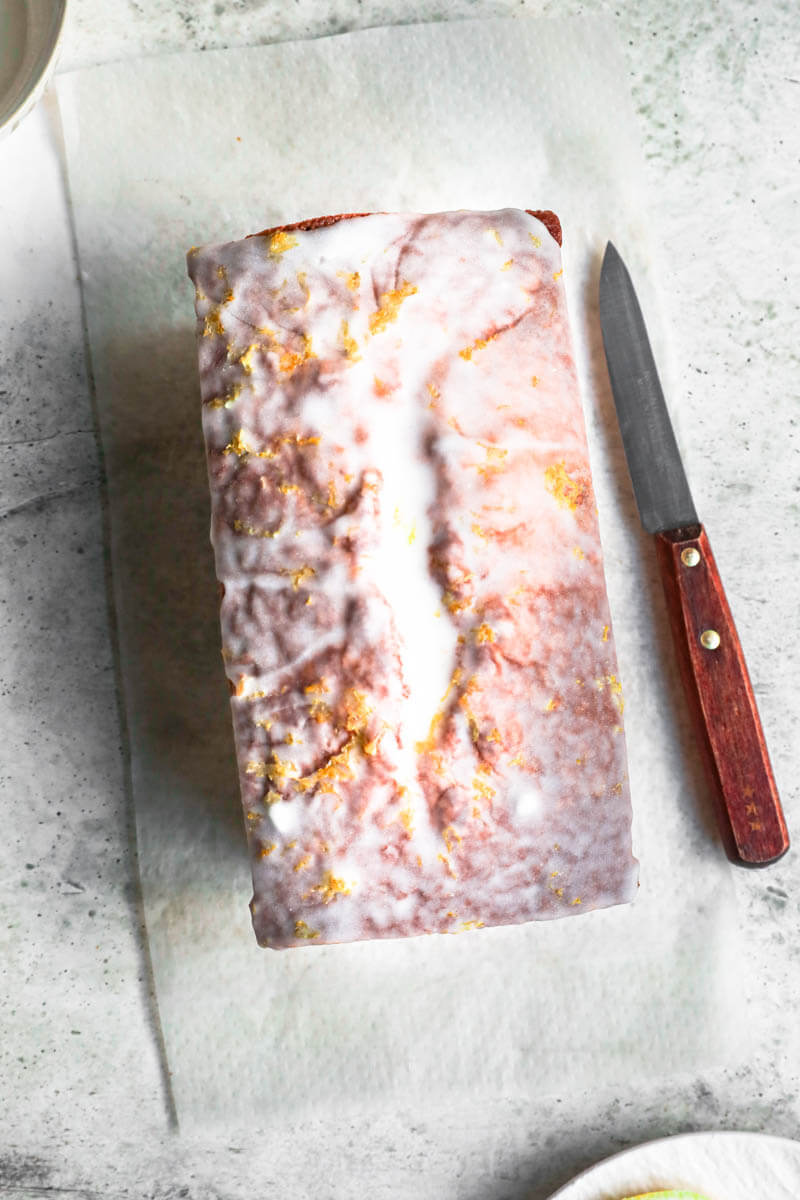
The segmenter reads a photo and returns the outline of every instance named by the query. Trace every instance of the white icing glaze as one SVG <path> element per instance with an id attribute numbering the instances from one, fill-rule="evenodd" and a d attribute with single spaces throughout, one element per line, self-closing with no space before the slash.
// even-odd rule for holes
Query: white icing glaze
<path id="1" fill-rule="evenodd" d="M 260 939 L 274 945 L 346 940 L 554 916 L 629 899 L 635 884 L 619 697 L 582 419 L 571 360 L 558 245 L 538 219 L 516 210 L 431 216 L 378 215 L 207 248 L 189 255 L 197 290 L 201 379 L 213 504 L 212 537 L 224 592 L 222 626 L 255 881 L 254 920 Z"/>

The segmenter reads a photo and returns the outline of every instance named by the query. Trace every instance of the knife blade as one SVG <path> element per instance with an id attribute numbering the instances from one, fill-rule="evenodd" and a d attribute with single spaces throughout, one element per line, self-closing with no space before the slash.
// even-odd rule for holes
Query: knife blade
<path id="1" fill-rule="evenodd" d="M 677 445 L 643 317 L 630 275 L 615 247 L 609 242 L 603 259 L 599 291 L 600 321 L 609 375 L 627 463 L 642 524 L 654 538 L 675 648 L 695 732 L 712 787 L 723 843 L 731 860 L 745 866 L 765 866 L 778 860 L 789 849 L 789 837 L 744 656 L 707 535 L 697 515 Z"/>

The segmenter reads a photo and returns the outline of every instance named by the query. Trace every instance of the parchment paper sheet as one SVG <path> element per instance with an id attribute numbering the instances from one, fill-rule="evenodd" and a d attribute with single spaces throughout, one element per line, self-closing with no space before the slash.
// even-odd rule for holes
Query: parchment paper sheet
<path id="1" fill-rule="evenodd" d="M 740 1034 L 740 987 L 734 982 L 735 926 L 730 878 L 704 805 L 704 788 L 680 707 L 649 543 L 638 531 L 601 360 L 595 306 L 599 252 L 611 236 L 637 275 L 647 313 L 656 325 L 640 157 L 622 57 L 605 22 L 516 19 L 380 29 L 313 42 L 159 58 L 62 76 L 59 89 L 111 508 L 111 551 L 146 917 L 159 1006 L 178 1114 L 183 1122 L 269 1123 L 271 1113 L 327 1112 L 543 1093 L 657 1077 L 724 1061 Z M 567 281 L 584 396 L 623 682 L 641 888 L 635 905 L 560 922 L 406 941 L 280 952 L 259 951 L 249 928 L 249 882 L 219 641 L 195 360 L 192 297 L 183 259 L 189 245 L 240 236 L 271 224 L 340 211 L 508 207 L 553 207 L 564 222 Z"/>

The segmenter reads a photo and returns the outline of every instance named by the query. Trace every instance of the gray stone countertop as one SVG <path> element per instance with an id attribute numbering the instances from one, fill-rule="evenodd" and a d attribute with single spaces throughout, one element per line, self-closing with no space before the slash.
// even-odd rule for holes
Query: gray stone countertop
<path id="1" fill-rule="evenodd" d="M 758 1037 L 746 1068 L 661 1082 L 616 1097 L 603 1088 L 546 1102 L 511 1103 L 490 1117 L 472 1108 L 399 1114 L 369 1122 L 274 1124 L 255 1146 L 240 1138 L 194 1140 L 178 1134 L 168 1111 L 142 925 L 104 546 L 103 472 L 87 378 L 77 270 L 65 219 L 47 198 L 62 188 L 57 156 L 40 152 L 56 110 L 52 98 L 0 146 L 0 639 L 0 784 L 4 824 L 0 848 L 0 1194 L 24 1198 L 62 1190 L 78 1197 L 354 1197 L 439 1197 L 463 1200 L 541 1200 L 582 1166 L 638 1141 L 693 1129 L 743 1129 L 800 1137 L 800 862 L 795 851 L 768 872 L 736 872 L 735 885 L 755 983 L 749 1002 Z M 691 402 L 691 438 L 684 433 L 687 465 L 739 625 L 791 826 L 799 827 L 796 767 L 800 752 L 797 573 L 800 556 L 797 323 L 800 270 L 800 34 L 793 0 L 639 3 L 518 0 L 176 0 L 71 0 L 60 70 L 174 50 L 233 46 L 323 35 L 377 24 L 485 16 L 609 15 L 623 39 L 647 163 L 654 227 L 667 246 L 663 304 L 676 356 L 676 385 Z"/>

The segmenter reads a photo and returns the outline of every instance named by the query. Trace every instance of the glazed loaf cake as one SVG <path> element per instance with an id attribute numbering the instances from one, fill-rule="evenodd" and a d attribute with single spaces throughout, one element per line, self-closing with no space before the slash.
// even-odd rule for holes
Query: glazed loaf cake
<path id="1" fill-rule="evenodd" d="M 261 945 L 279 947 L 439 932 L 557 917 L 630 900 L 635 889 L 622 707 L 580 401 L 571 352 L 556 217 L 510 210 L 426 215 L 380 214 L 327 218 L 189 252 L 189 270 L 196 287 L 200 374 L 223 641 L 254 882 L 253 923 Z"/>

